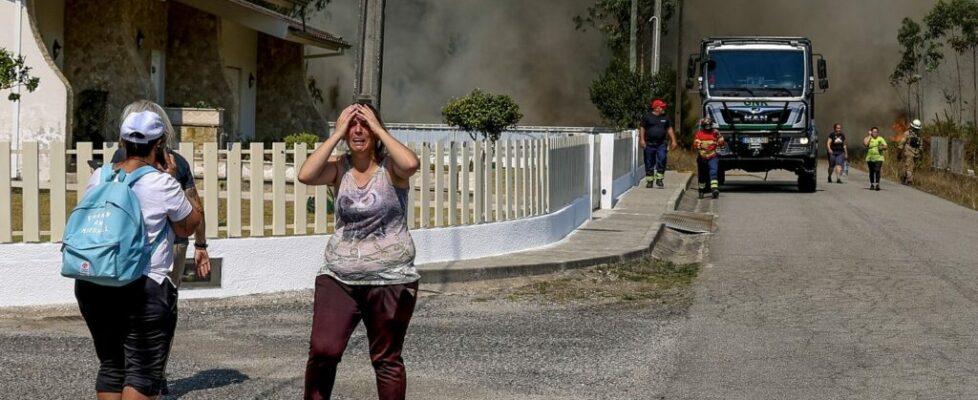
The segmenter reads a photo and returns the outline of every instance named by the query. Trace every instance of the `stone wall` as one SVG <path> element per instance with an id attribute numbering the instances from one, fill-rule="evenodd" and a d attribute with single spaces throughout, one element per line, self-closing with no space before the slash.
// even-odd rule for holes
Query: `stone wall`
<path id="1" fill-rule="evenodd" d="M 257 93 L 256 120 L 256 140 L 280 140 L 285 136 L 300 132 L 310 132 L 322 137 L 328 135 L 327 121 L 320 115 L 313 105 L 313 100 L 308 91 L 304 63 L 302 45 L 282 40 L 260 33 L 258 39 Z"/>
<path id="2" fill-rule="evenodd" d="M 225 132 L 236 132 L 236 127 L 232 126 L 237 110 L 233 94 L 224 74 L 220 45 L 221 20 L 215 16 L 171 0 L 169 14 L 170 34 L 167 52 L 166 105 L 178 107 L 196 107 L 198 102 L 208 103 L 205 108 L 224 108 Z"/>
<path id="3" fill-rule="evenodd" d="M 75 126 L 73 132 L 76 140 L 93 140 L 92 132 L 109 141 L 118 139 L 121 109 L 134 100 L 154 97 L 150 76 L 150 59 L 152 50 L 165 50 L 167 41 L 166 15 L 169 2 L 146 0 L 67 0 L 65 6 L 64 74 L 73 86 Z M 80 102 L 86 91 L 106 91 L 104 106 L 101 102 Z M 137 34 L 140 30 L 144 37 L 142 47 L 137 49 Z M 101 126 L 95 133 L 85 128 Z"/>

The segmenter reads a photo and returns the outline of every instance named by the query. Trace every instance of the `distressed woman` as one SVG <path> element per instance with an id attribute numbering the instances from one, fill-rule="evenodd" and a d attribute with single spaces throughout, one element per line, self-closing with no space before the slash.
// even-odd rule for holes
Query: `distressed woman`
<path id="1" fill-rule="evenodd" d="M 305 399 L 328 399 L 331 395 L 338 365 L 354 328 L 363 320 L 367 333 L 370 353 L 380 399 L 405 399 L 406 373 L 401 353 L 408 325 L 415 306 L 419 276 L 414 265 L 415 247 L 407 228 L 406 213 L 409 179 L 419 168 L 418 156 L 388 132 L 374 109 L 367 105 L 355 104 L 344 109 L 337 120 L 334 132 L 303 164 L 298 175 L 299 182 L 309 185 L 331 185 L 336 193 L 336 230 L 326 244 L 323 264 L 316 279 L 312 330 L 305 379 Z M 345 142 L 349 152 L 339 158 L 330 156 L 341 140 Z"/>

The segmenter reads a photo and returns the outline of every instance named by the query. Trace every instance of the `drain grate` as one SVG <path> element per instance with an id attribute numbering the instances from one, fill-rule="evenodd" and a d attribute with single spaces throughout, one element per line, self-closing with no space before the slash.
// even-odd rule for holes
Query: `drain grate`
<path id="1" fill-rule="evenodd" d="M 698 234 L 705 233 L 711 233 L 715 231 L 715 217 L 713 214 L 689 212 L 685 211 L 673 211 L 663 214 L 662 218 L 662 222 L 669 228 L 686 233 Z"/>

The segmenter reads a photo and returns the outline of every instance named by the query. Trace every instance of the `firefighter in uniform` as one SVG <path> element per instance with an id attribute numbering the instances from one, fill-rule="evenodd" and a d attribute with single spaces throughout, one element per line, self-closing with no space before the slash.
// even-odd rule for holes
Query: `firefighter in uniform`
<path id="1" fill-rule="evenodd" d="M 699 198 L 703 198 L 706 193 L 711 193 L 714 199 L 719 197 L 718 180 L 718 166 L 719 160 L 717 148 L 725 146 L 725 142 L 723 136 L 716 130 L 712 119 L 707 117 L 700 121 L 700 130 L 694 135 L 693 148 L 697 153 L 697 172 L 699 187 Z"/>
<path id="2" fill-rule="evenodd" d="M 919 119 L 912 120 L 909 131 L 904 133 L 903 137 L 898 145 L 900 152 L 899 154 L 903 162 L 903 170 L 901 174 L 901 182 L 906 185 L 913 185 L 914 172 L 920 161 L 923 155 L 922 149 L 923 145 L 923 141 L 920 135 L 920 131 L 923 125 Z"/>

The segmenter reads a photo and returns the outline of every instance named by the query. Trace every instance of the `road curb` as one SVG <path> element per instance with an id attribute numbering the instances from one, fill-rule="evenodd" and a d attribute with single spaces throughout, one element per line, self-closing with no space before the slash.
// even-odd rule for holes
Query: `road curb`
<path id="1" fill-rule="evenodd" d="M 465 282 L 547 274 L 566 270 L 584 268 L 598 265 L 629 261 L 649 256 L 665 230 L 665 225 L 661 222 L 649 228 L 644 237 L 643 242 L 649 245 L 638 246 L 626 252 L 587 257 L 571 260 L 548 262 L 529 262 L 523 263 L 515 262 L 511 265 L 502 266 L 465 268 L 466 260 L 449 263 L 447 268 L 420 271 L 422 284 L 441 284 L 457 282 Z M 682 185 L 677 187 L 669 198 L 666 205 L 666 211 L 674 211 L 695 175 L 690 174 Z M 457 264 L 460 268 L 451 268 Z M 636 190 L 637 186 L 628 190 Z"/>

